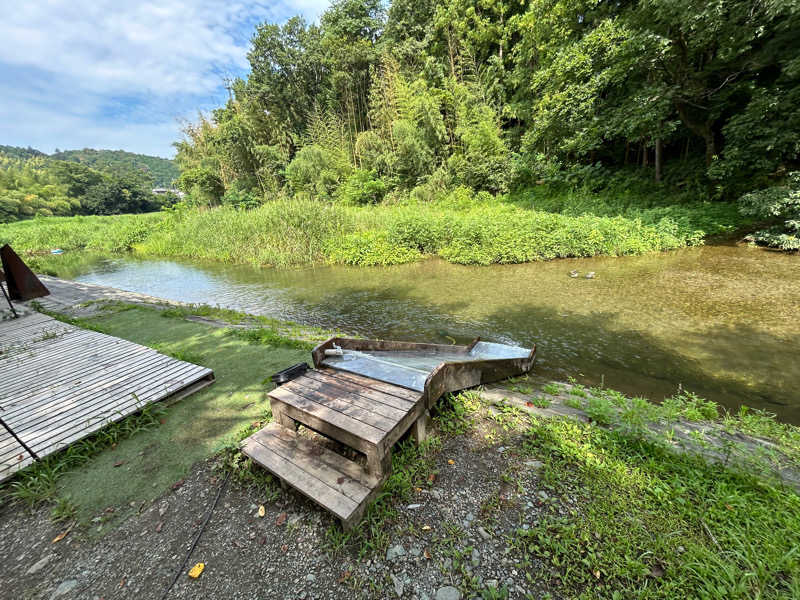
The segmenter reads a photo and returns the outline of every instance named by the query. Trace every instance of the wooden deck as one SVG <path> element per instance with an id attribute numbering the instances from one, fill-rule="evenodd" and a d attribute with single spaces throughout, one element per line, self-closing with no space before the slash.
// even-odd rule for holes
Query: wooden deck
<path id="1" fill-rule="evenodd" d="M 292 486 L 340 518 L 346 529 L 355 524 L 388 475 L 391 467 L 391 448 L 412 427 L 417 438 L 425 435 L 425 406 L 420 392 L 346 372 L 324 368 L 309 371 L 297 378 L 276 388 L 269 393 L 274 419 L 273 423 L 242 442 L 242 452 L 277 476 L 284 483 Z M 297 424 L 301 424 L 366 455 L 366 465 L 345 458 L 297 435 L 295 429 Z"/>
<path id="2" fill-rule="evenodd" d="M 35 454 L 42 458 L 150 404 L 167 398 L 182 397 L 213 382 L 214 376 L 210 369 L 174 359 L 143 346 L 111 336 L 73 326 L 38 313 L 15 320 L 0 322 L 0 417 Z M 5 428 L 0 427 L 0 482 L 35 460 Z"/>

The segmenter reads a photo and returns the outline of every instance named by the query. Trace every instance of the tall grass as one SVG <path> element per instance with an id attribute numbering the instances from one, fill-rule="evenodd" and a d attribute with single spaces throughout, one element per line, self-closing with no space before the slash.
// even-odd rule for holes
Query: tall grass
<path id="1" fill-rule="evenodd" d="M 453 263 L 471 264 L 515 263 L 564 257 L 615 256 L 661 251 L 701 243 L 706 235 L 734 228 L 739 213 L 725 205 L 694 204 L 637 206 L 631 202 L 600 196 L 586 197 L 570 193 L 554 198 L 522 197 L 500 198 L 459 188 L 430 203 L 410 202 L 361 207 L 347 207 L 302 197 L 276 199 L 250 211 L 227 207 L 211 209 L 184 208 L 164 213 L 107 217 L 38 218 L 0 227 L 0 242 L 9 242 L 19 251 L 35 254 L 54 248 L 116 252 L 132 249 L 143 254 L 180 257 L 283 267 L 327 262 L 367 266 L 395 264 L 417 260 L 424 255 L 437 255 Z"/>

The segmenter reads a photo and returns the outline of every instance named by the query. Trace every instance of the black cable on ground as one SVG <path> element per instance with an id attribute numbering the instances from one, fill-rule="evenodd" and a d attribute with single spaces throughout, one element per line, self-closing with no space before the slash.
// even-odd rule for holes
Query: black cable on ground
<path id="1" fill-rule="evenodd" d="M 200 538 L 206 527 L 221 496 L 223 491 L 227 484 L 231 475 L 231 471 L 229 471 L 220 487 L 214 500 L 203 523 L 185 557 L 182 564 L 176 572 L 174 577 L 162 595 L 161 600 L 165 600 L 169 592 L 177 581 L 181 574 L 184 570 Z"/>

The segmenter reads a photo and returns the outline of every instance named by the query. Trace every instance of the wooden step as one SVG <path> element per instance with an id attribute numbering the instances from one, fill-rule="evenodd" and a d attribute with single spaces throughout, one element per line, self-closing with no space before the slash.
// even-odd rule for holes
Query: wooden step
<path id="1" fill-rule="evenodd" d="M 398 440 L 417 420 L 425 410 L 421 393 L 366 378 L 343 373 L 330 369 L 308 371 L 301 376 L 269 392 L 274 420 L 286 428 L 292 428 L 294 423 L 300 423 L 342 443 L 366 455 L 370 473 L 378 477 L 384 475 L 390 466 L 390 450 Z"/>
<path id="2" fill-rule="evenodd" d="M 291 486 L 339 518 L 345 529 L 349 529 L 359 521 L 369 502 L 374 498 L 385 478 L 372 477 L 361 465 L 300 436 L 295 432 L 274 422 L 242 441 L 241 448 L 243 453 L 271 472 L 283 482 Z"/>

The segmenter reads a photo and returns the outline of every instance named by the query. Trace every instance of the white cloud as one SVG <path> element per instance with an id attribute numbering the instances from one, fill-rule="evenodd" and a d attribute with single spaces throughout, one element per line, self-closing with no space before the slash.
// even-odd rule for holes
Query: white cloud
<path id="1" fill-rule="evenodd" d="M 247 67 L 246 52 L 255 24 L 264 20 L 279 22 L 299 12 L 314 21 L 329 3 L 325 0 L 269 3 L 216 0 L 148 0 L 136 2 L 113 0 L 38 0 L 31 2 L 0 0 L 0 40 L 0 144 L 37 145 L 48 152 L 54 148 L 109 145 L 142 152 L 141 147 L 163 148 L 158 154 L 170 153 L 169 143 L 177 138 L 177 118 L 189 116 L 220 101 L 224 78 L 243 74 Z M 138 128 L 160 141 L 146 144 Z M 48 127 L 53 139 L 45 140 Z"/>

